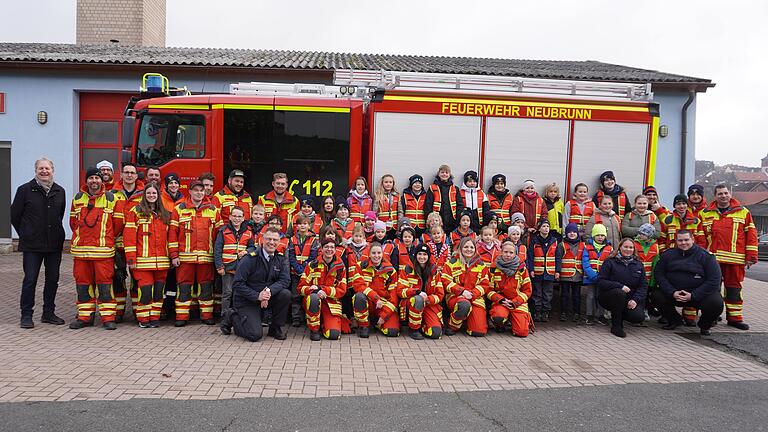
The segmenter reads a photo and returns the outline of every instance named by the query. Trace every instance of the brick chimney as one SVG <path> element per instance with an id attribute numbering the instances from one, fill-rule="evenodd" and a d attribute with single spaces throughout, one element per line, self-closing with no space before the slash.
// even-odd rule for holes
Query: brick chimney
<path id="1" fill-rule="evenodd" d="M 122 45 L 149 46 L 165 46 L 166 20 L 166 0 L 77 0 L 77 23 L 76 40 L 77 44 L 86 43 L 108 43 L 116 41 Z"/>

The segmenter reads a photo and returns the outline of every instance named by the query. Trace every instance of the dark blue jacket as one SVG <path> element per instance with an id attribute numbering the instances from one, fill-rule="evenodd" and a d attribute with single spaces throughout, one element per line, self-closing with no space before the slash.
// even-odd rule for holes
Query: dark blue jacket
<path id="1" fill-rule="evenodd" d="M 624 285 L 630 288 L 628 295 L 630 300 L 635 300 L 638 305 L 644 304 L 646 296 L 648 284 L 642 262 L 638 259 L 634 259 L 626 263 L 616 257 L 611 257 L 604 262 L 600 270 L 597 282 L 597 285 L 600 292 L 608 291 L 612 289 L 622 289 Z"/>
<path id="2" fill-rule="evenodd" d="M 687 251 L 683 251 L 677 248 L 667 250 L 661 254 L 654 271 L 654 275 L 658 286 L 662 291 L 671 296 L 675 291 L 682 290 L 691 293 L 692 297 L 691 301 L 697 301 L 719 290 L 721 281 L 721 270 L 714 255 L 703 248 L 694 244 L 692 248 Z"/>
<path id="3" fill-rule="evenodd" d="M 233 282 L 233 307 L 237 307 L 259 304 L 258 296 L 265 287 L 269 287 L 273 295 L 284 289 L 290 289 L 290 273 L 288 261 L 284 255 L 276 253 L 268 263 L 265 258 L 260 247 L 241 258 Z"/>
<path id="4" fill-rule="evenodd" d="M 65 233 L 63 225 L 63 219 L 67 206 L 65 190 L 55 182 L 47 194 L 34 178 L 32 180 L 18 187 L 16 194 L 11 205 L 11 222 L 19 237 L 19 250 L 25 252 L 33 252 L 44 253 L 62 251 L 65 238 Z"/>

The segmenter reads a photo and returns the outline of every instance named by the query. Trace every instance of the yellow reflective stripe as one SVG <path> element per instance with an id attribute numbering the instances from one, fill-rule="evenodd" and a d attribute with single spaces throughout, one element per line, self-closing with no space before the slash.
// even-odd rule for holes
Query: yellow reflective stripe
<path id="1" fill-rule="evenodd" d="M 625 106 L 580 104 L 570 103 L 553 103 L 526 101 L 500 100 L 477 99 L 465 98 L 451 98 L 431 97 L 388 95 L 385 94 L 384 100 L 426 102 L 446 102 L 469 103 L 492 105 L 510 105 L 521 106 L 544 107 L 571 108 L 582 108 L 612 111 L 645 112 L 650 112 L 648 107 Z"/>
<path id="2" fill-rule="evenodd" d="M 211 109 L 228 109 L 251 110 L 274 110 L 274 105 L 254 104 L 213 104 Z"/>
<path id="3" fill-rule="evenodd" d="M 196 110 L 208 110 L 210 105 L 206 104 L 202 104 L 198 105 L 194 104 L 157 104 L 155 105 L 149 105 L 150 109 L 173 109 Z"/>
<path id="4" fill-rule="evenodd" d="M 295 111 L 318 112 L 335 112 L 346 113 L 350 112 L 350 108 L 346 107 L 329 107 L 307 106 L 291 106 L 279 105 L 274 107 L 275 110 L 284 111 Z"/>
<path id="5" fill-rule="evenodd" d="M 655 184 L 655 178 L 656 162 L 658 143 L 658 132 L 660 119 L 657 115 L 652 118 L 651 133 L 651 140 L 649 152 L 648 165 L 647 169 L 648 179 L 647 184 L 651 185 Z"/>

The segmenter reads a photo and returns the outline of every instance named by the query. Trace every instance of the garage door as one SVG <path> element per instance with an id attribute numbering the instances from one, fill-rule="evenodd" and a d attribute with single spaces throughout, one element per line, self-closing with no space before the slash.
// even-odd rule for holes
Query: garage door
<path id="1" fill-rule="evenodd" d="M 131 96 L 127 94 L 113 93 L 79 93 L 80 103 L 80 179 L 88 167 L 93 166 L 101 160 L 107 160 L 113 163 L 115 174 L 119 179 L 121 148 L 121 128 L 124 110 Z"/>
<path id="2" fill-rule="evenodd" d="M 393 174 L 400 190 L 408 186 L 408 178 L 416 172 L 424 177 L 426 185 L 431 184 L 439 165 L 446 164 L 452 168 L 456 184 L 460 186 L 463 173 L 468 170 L 478 170 L 480 155 L 481 131 L 481 117 L 462 116 L 391 113 L 380 112 L 375 114 L 373 169 L 373 177 L 370 182 L 376 184 L 381 176 L 387 173 Z"/>

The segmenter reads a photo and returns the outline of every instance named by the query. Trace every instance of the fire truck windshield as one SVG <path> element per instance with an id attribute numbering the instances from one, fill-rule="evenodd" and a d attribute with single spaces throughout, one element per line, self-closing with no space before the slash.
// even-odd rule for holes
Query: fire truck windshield
<path id="1" fill-rule="evenodd" d="M 172 160 L 180 158 L 189 159 L 195 159 L 204 158 L 206 149 L 205 142 L 205 118 L 200 115 L 176 114 L 147 114 L 142 117 L 136 152 L 136 161 L 139 166 L 159 166 Z"/>

